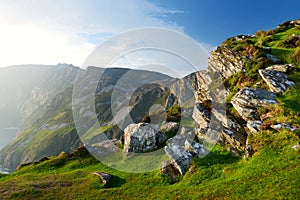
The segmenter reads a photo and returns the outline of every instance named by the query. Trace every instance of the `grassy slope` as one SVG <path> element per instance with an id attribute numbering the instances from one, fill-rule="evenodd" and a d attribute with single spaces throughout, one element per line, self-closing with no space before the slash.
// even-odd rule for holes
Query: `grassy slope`
<path id="1" fill-rule="evenodd" d="M 166 177 L 162 176 L 159 171 L 140 174 L 129 174 L 108 168 L 92 157 L 83 149 L 77 151 L 70 155 L 62 154 L 49 160 L 25 166 L 10 175 L 0 175 L 0 199 L 10 199 L 14 198 L 31 199 L 41 198 L 48 199 L 153 199 L 228 199 L 297 199 L 300 192 L 300 157 L 299 150 L 292 150 L 291 147 L 299 141 L 299 132 L 282 131 L 278 132 L 268 129 L 258 134 L 250 134 L 249 139 L 256 151 L 252 159 L 245 161 L 241 158 L 235 158 L 217 145 L 210 154 L 202 159 L 195 159 L 189 171 L 178 183 L 171 185 Z M 280 104 L 266 109 L 266 112 L 272 111 L 276 122 L 288 121 L 299 125 L 300 107 L 299 103 L 300 83 L 300 67 L 298 63 L 297 69 L 290 75 L 290 79 L 296 82 L 296 86 L 287 91 L 279 97 Z M 264 44 L 273 48 L 272 53 L 279 57 L 285 62 L 291 62 L 292 56 L 295 49 L 277 47 L 280 40 L 284 40 L 290 34 L 300 29 L 276 33 L 272 41 Z M 92 175 L 96 170 L 110 173 L 114 176 L 109 184 L 103 186 L 98 177 Z M 257 68 L 249 75 L 256 77 Z M 260 37 L 253 39 L 260 46 Z M 237 82 L 234 80 L 229 80 L 228 84 Z M 234 94 L 236 89 L 232 86 L 231 90 Z M 279 52 L 289 52 L 285 54 Z"/>

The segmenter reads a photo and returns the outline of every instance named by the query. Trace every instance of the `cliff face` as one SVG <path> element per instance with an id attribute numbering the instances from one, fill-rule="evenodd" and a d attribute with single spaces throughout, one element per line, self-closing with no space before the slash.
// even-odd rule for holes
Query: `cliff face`
<path id="1" fill-rule="evenodd" d="M 172 78 L 159 73 L 115 68 L 105 70 L 101 68 L 90 67 L 86 70 L 82 70 L 73 66 L 60 64 L 56 66 L 49 66 L 45 67 L 39 66 L 29 67 L 27 66 L 4 69 L 5 73 L 1 73 L 2 76 L 9 74 L 10 78 L 2 79 L 3 85 L 8 85 L 7 90 L 2 89 L 1 97 L 7 97 L 1 99 L 0 109 L 6 109 L 10 113 L 13 108 L 18 108 L 16 115 L 5 125 L 14 126 L 20 126 L 17 136 L 13 141 L 0 151 L 0 165 L 4 167 L 14 169 L 21 163 L 36 161 L 43 157 L 47 157 L 57 155 L 61 152 L 71 152 L 82 145 L 81 139 L 86 139 L 90 142 L 98 140 L 96 135 L 90 135 L 89 129 L 94 122 L 91 116 L 92 108 L 95 107 L 97 118 L 102 126 L 109 126 L 110 128 L 106 131 L 108 138 L 120 138 L 122 131 L 116 126 L 110 126 L 113 117 L 122 121 L 121 126 L 126 127 L 129 123 L 127 118 L 118 113 L 118 109 L 128 105 L 131 107 L 129 111 L 133 122 L 139 122 L 148 112 L 150 108 L 155 102 L 159 102 L 165 107 L 169 92 L 167 87 L 160 86 L 159 82 L 172 82 Z M 80 128 L 84 129 L 88 133 L 84 136 L 79 137 L 74 122 L 72 108 L 72 102 L 74 106 L 80 106 L 81 110 L 78 114 L 82 117 L 84 122 Z M 73 95 L 73 85 L 78 72 L 82 75 L 79 81 L 76 95 Z M 131 81 L 140 81 L 141 87 L 131 88 L 132 84 L 127 80 L 120 80 L 127 77 Z M 6 102 L 10 102 L 12 108 L 6 108 Z M 0 116 L 5 118 L 5 113 L 1 111 Z M 95 91 L 91 91 L 94 85 L 96 87 Z M 118 90 L 115 88 L 125 88 L 125 90 Z M 120 87 L 117 84 L 127 84 Z M 88 100 L 96 98 L 93 102 Z M 111 95 L 114 90 L 115 96 Z"/>

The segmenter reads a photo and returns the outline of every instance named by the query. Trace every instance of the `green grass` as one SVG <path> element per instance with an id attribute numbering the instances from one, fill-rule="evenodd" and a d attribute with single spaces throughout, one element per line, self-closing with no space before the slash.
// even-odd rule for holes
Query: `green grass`
<path id="1" fill-rule="evenodd" d="M 255 134 L 248 133 L 248 139 L 256 152 L 250 160 L 246 161 L 242 158 L 232 156 L 224 147 L 215 146 L 208 155 L 203 158 L 194 158 L 189 171 L 174 184 L 169 182 L 168 177 L 161 175 L 160 170 L 144 173 L 126 173 L 109 167 L 98 161 L 82 148 L 69 155 L 64 153 L 50 159 L 21 166 L 15 173 L 8 175 L 0 175 L 0 199 L 299 199 L 300 189 L 300 151 L 291 149 L 299 140 L 300 131 L 291 132 L 286 130 L 276 131 L 266 126 L 265 130 Z M 294 81 L 296 85 L 277 97 L 279 104 L 259 109 L 260 114 L 266 116 L 264 124 L 287 122 L 300 126 L 300 105 L 299 101 L 300 87 L 300 65 L 298 64 L 295 70 L 289 73 L 289 80 Z M 299 28 L 283 28 L 272 31 L 257 33 L 255 38 L 249 38 L 241 43 L 233 38 L 227 40 L 222 44 L 233 48 L 238 51 L 244 51 L 246 45 L 268 46 L 272 48 L 271 53 L 280 58 L 283 64 L 293 62 L 294 48 L 285 48 L 280 44 L 294 33 L 300 35 Z M 226 80 L 225 84 L 231 92 L 227 99 L 228 103 L 232 96 L 243 87 L 252 87 L 259 83 L 261 88 L 267 88 L 258 75 L 258 70 L 272 64 L 263 58 L 266 53 L 264 50 L 258 49 L 255 53 L 254 60 L 245 64 L 246 71 L 238 73 Z M 129 162 L 124 162 L 125 158 L 121 156 L 117 162 L 131 169 L 143 161 L 145 169 L 149 165 L 155 163 L 164 158 L 150 155 L 143 158 L 134 158 Z M 51 132 L 41 132 L 34 146 L 36 149 L 45 142 L 51 142 L 50 138 Z M 112 180 L 107 184 L 103 184 L 92 172 L 104 172 L 112 174 Z M 171 107 L 168 111 L 169 118 L 180 119 L 181 115 L 179 107 Z M 62 135 L 71 131 L 67 126 L 54 134 Z M 238 118 L 238 114 L 229 103 L 228 112 Z M 59 119 L 67 115 L 58 112 L 53 119 Z M 192 120 L 183 121 L 181 125 L 192 126 Z M 100 130 L 92 130 L 91 136 L 97 134 Z M 102 127 L 106 130 L 111 127 Z"/>
<path id="2" fill-rule="evenodd" d="M 279 199 L 283 198 L 296 199 L 299 193 L 300 174 L 299 155 L 299 151 L 293 151 L 290 147 L 297 142 L 297 135 L 286 131 L 275 134 L 257 134 L 250 137 L 250 141 L 259 141 L 255 147 L 258 152 L 254 156 L 249 162 L 232 156 L 220 146 L 216 146 L 207 156 L 201 159 L 199 158 L 194 160 L 189 171 L 178 183 L 170 184 L 167 178 L 161 175 L 159 170 L 147 173 L 127 173 L 111 169 L 95 159 L 82 149 L 68 156 L 64 154 L 46 161 L 25 166 L 13 174 L 0 176 L 0 198 L 3 199 L 82 199 L 149 199 L 227 199 Z M 91 173 L 98 171 L 110 173 L 113 175 L 111 182 L 105 185 L 95 176 Z"/>

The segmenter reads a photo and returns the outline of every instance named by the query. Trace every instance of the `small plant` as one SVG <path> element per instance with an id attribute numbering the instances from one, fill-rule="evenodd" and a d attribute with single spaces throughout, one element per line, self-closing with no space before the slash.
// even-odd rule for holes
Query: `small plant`
<path id="1" fill-rule="evenodd" d="M 300 64 L 300 47 L 297 47 L 294 53 L 294 60 L 296 63 Z"/>

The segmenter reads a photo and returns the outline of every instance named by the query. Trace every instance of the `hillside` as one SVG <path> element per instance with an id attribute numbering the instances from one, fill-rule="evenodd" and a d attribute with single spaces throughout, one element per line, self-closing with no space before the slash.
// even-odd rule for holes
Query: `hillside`
<path id="1" fill-rule="evenodd" d="M 8 110 L 2 113 L 4 119 L 6 112 L 13 113 L 17 107 L 16 116 L 9 119 L 5 127 L 15 126 L 20 127 L 16 137 L 13 141 L 0 151 L 0 166 L 13 170 L 22 163 L 36 161 L 44 157 L 58 155 L 62 151 L 70 153 L 83 144 L 77 134 L 74 122 L 72 110 L 72 101 L 73 83 L 78 72 L 78 67 L 64 65 L 56 66 L 32 66 L 22 66 L 3 69 L 4 73 L 0 74 L 7 78 L 1 80 L 4 84 L 9 85 L 13 83 L 7 90 L 3 90 L 1 96 L 6 97 L 1 100 L 3 103 L 3 108 Z M 91 84 L 98 84 L 96 99 L 96 110 L 99 122 L 102 122 L 102 126 L 107 126 L 112 119 L 111 103 L 110 96 L 114 86 L 119 80 L 122 75 L 128 72 L 128 69 L 120 69 L 114 68 L 105 70 L 102 68 L 90 67 L 86 70 L 81 70 L 83 77 L 81 83 L 85 86 Z M 154 101 L 160 100 L 157 96 L 163 96 L 162 99 L 168 97 L 161 94 L 168 92 L 163 88 L 161 89 L 150 85 L 148 89 L 141 92 L 140 99 L 132 101 L 134 116 L 139 122 L 146 113 L 139 107 L 142 102 L 144 107 L 152 105 Z M 153 72 L 131 70 L 131 76 L 142 77 L 145 82 L 153 81 L 158 82 L 161 80 L 173 80 L 172 78 L 165 75 Z M 147 95 L 147 91 L 158 91 L 158 93 L 152 95 L 152 100 L 142 96 Z M 95 74 L 103 72 L 102 80 L 98 83 L 98 78 Z M 111 131 L 113 135 L 118 135 L 118 130 L 111 126 L 115 131 Z M 84 95 L 86 90 L 80 89 L 78 95 Z M 93 140 L 93 135 L 86 134 L 86 138 Z M 87 117 L 85 121 L 85 126 L 91 120 Z M 6 102 L 10 102 L 13 105 L 8 107 Z M 126 91 L 125 92 L 122 96 L 126 96 Z M 15 94 L 10 92 L 15 90 Z M 84 106 L 89 107 L 89 105 L 82 105 Z"/>
<path id="2" fill-rule="evenodd" d="M 195 157 L 189 162 L 187 171 L 180 175 L 170 176 L 162 174 L 160 170 L 144 173 L 125 173 L 108 167 L 97 160 L 83 146 L 70 154 L 62 152 L 56 157 L 44 158 L 39 161 L 19 166 L 17 171 L 9 175 L 0 175 L 0 199 L 7 199 L 19 198 L 26 199 L 112 199 L 124 198 L 137 199 L 297 199 L 299 195 L 300 177 L 299 147 L 300 125 L 300 106 L 299 102 L 300 84 L 300 20 L 285 22 L 273 30 L 256 32 L 254 36 L 246 35 L 236 36 L 228 39 L 211 54 L 209 60 L 209 67 L 207 72 L 197 72 L 186 77 L 175 84 L 183 85 L 190 82 L 195 92 L 196 104 L 193 110 L 193 118 L 196 125 L 196 143 L 212 138 L 209 131 L 212 127 L 208 125 L 214 115 L 217 116 L 214 106 L 210 101 L 212 94 L 208 92 L 209 85 L 204 83 L 208 73 L 219 72 L 226 88 L 226 99 L 223 99 L 227 112 L 222 118 L 220 126 L 220 132 L 215 140 L 216 144 L 207 155 L 201 158 Z M 149 98 L 149 94 L 158 94 L 155 98 L 147 103 L 148 107 L 160 97 L 164 96 L 160 101 L 165 105 L 168 98 L 161 93 L 153 93 L 152 90 L 160 91 L 161 88 L 151 86 L 141 93 L 137 91 L 136 96 L 140 96 L 140 101 L 133 102 L 137 109 L 136 114 L 142 111 L 139 105 Z M 104 172 L 113 175 L 107 184 L 102 183 L 101 179 L 93 173 Z M 178 110 L 171 106 L 168 110 L 170 121 L 177 121 Z M 167 150 L 173 135 L 166 134 L 169 139 L 164 145 Z M 135 123 L 140 122 L 146 113 L 142 112 L 141 116 L 137 116 Z M 108 121 L 112 118 L 109 114 L 98 121 Z M 176 160 L 172 160 L 173 168 L 178 169 L 175 164 L 181 164 Z M 190 122 L 185 121 L 182 126 L 189 127 Z M 168 97 L 170 92 L 165 90 Z M 169 77 L 160 77 L 164 80 Z M 147 117 L 142 120 L 147 122 Z M 93 138 L 96 143 L 98 138 Z M 114 136 L 110 137 L 121 139 Z"/>

